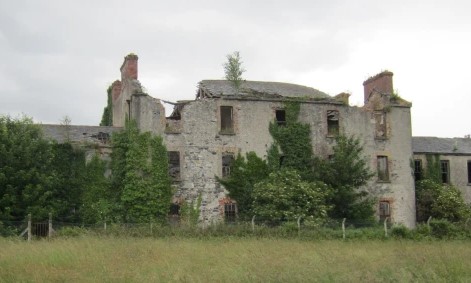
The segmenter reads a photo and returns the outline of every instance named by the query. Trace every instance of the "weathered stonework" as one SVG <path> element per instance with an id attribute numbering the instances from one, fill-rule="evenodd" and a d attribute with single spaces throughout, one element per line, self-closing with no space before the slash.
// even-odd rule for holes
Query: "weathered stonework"
<path id="1" fill-rule="evenodd" d="M 202 81 L 199 86 L 195 100 L 178 102 L 171 116 L 166 117 L 161 101 L 144 94 L 137 79 L 137 57 L 126 56 L 122 69 L 121 92 L 117 97 L 113 94 L 113 126 L 122 127 L 126 118 L 135 119 L 139 128 L 162 136 L 168 150 L 178 152 L 180 157 L 180 178 L 175 181 L 175 201 L 194 201 L 201 193 L 202 197 L 200 220 L 207 222 L 220 221 L 224 215 L 224 205 L 227 201 L 226 192 L 216 180 L 216 176 L 222 177 L 222 157 L 227 154 L 244 154 L 253 150 L 258 156 L 266 158 L 267 150 L 273 141 L 268 129 L 269 123 L 276 120 L 276 110 L 283 109 L 285 100 L 293 99 L 301 103 L 299 120 L 310 125 L 313 149 L 316 154 L 326 157 L 332 153 L 333 137 L 328 134 L 327 113 L 332 110 L 338 111 L 338 126 L 340 133 L 359 137 L 363 142 L 365 154 L 372 171 L 376 172 L 378 156 L 387 159 L 388 177 L 386 181 L 373 178 L 365 189 L 380 201 L 388 202 L 391 210 L 389 217 L 393 223 L 401 223 L 409 227 L 415 227 L 415 194 L 413 177 L 411 173 L 410 161 L 412 157 L 410 104 L 403 100 L 391 102 L 392 90 L 392 72 L 385 72 L 365 81 L 365 107 L 352 107 L 348 105 L 348 94 L 341 94 L 335 97 L 331 97 L 315 89 L 291 84 L 247 81 L 242 83 L 240 90 L 235 91 L 228 81 Z M 229 131 L 220 125 L 230 116 L 232 126 Z M 221 106 L 229 107 L 230 115 L 224 119 Z"/>

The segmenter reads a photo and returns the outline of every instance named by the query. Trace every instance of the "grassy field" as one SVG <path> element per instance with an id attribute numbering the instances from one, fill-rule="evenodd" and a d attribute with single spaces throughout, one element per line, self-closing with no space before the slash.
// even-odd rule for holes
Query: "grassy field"
<path id="1" fill-rule="evenodd" d="M 396 240 L 378 241 L 305 241 L 292 239 L 221 238 L 200 240 L 196 239 L 168 238 L 162 239 L 121 237 L 123 238 L 86 236 L 77 238 L 34 241 L 30 243 L 18 240 L 0 239 L 0 282 L 402 282 L 406 281 L 433 282 L 471 282 L 471 241 L 423 241 L 417 242 Z"/>

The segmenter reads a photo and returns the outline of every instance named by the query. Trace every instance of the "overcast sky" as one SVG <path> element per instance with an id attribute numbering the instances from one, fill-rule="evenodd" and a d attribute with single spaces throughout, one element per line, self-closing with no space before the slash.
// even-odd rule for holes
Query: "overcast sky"
<path id="1" fill-rule="evenodd" d="M 139 80 L 151 96 L 173 101 L 195 98 L 197 83 L 204 79 L 223 79 L 223 65 L 229 52 L 240 51 L 246 71 L 244 78 L 248 80 L 276 81 L 294 83 L 313 87 L 332 95 L 346 91 L 351 93 L 350 104 L 360 106 L 363 102 L 363 80 L 385 69 L 394 72 L 394 87 L 403 98 L 413 103 L 412 112 L 413 136 L 462 137 L 471 133 L 471 1 L 331 1 L 244 1 L 128 1 L 44 1 L 0 0 L 0 114 L 19 115 L 23 113 L 42 123 L 58 123 L 66 115 L 71 118 L 73 124 L 98 125 L 106 102 L 106 88 L 115 80 L 120 78 L 119 69 L 126 54 L 133 52 L 139 56 Z"/>

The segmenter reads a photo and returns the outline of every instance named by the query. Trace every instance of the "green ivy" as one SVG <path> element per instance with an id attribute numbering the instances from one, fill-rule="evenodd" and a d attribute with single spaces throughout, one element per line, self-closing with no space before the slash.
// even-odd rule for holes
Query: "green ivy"
<path id="1" fill-rule="evenodd" d="M 107 90 L 107 106 L 104 108 L 101 123 L 100 121 L 100 126 L 112 126 L 113 124 L 113 120 L 112 113 L 113 115 L 112 104 L 112 85 L 110 85 Z"/>

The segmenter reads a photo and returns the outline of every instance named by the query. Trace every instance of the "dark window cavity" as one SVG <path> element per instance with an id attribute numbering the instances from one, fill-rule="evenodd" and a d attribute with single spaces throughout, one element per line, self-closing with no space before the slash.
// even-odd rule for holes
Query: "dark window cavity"
<path id="1" fill-rule="evenodd" d="M 237 211 L 237 207 L 235 202 L 228 202 L 224 204 L 224 213 L 225 221 L 229 223 L 232 223 L 236 221 Z"/>
<path id="2" fill-rule="evenodd" d="M 379 216 L 381 221 L 387 220 L 385 219 L 388 218 L 390 219 L 391 213 L 390 209 L 390 205 L 389 201 L 380 201 L 379 204 Z"/>
<path id="3" fill-rule="evenodd" d="M 440 161 L 440 165 L 441 173 L 442 183 L 446 183 L 446 184 L 450 183 L 450 170 L 449 161 L 447 160 L 442 160 Z"/>
<path id="4" fill-rule="evenodd" d="M 422 178 L 422 160 L 418 159 L 416 160 L 414 160 L 414 173 L 415 181 L 420 181 Z"/>
<path id="5" fill-rule="evenodd" d="M 328 110 L 327 113 L 327 132 L 328 136 L 335 136 L 339 134 L 339 112 L 336 110 Z"/>
<path id="6" fill-rule="evenodd" d="M 168 154 L 168 168 L 169 176 L 174 180 L 179 180 L 180 178 L 180 153 L 177 151 L 169 151 Z"/>
<path id="7" fill-rule="evenodd" d="M 226 154 L 222 156 L 222 175 L 223 177 L 227 177 L 230 176 L 231 172 L 231 167 L 234 160 L 234 156 L 231 154 Z"/>
<path id="8" fill-rule="evenodd" d="M 386 156 L 378 156 L 377 159 L 377 167 L 378 177 L 378 181 L 389 181 L 389 174 L 388 161 L 388 157 Z"/>
<path id="9" fill-rule="evenodd" d="M 277 125 L 282 126 L 286 125 L 286 114 L 285 110 L 281 109 L 280 110 L 276 110 L 276 119 Z"/>
<path id="10" fill-rule="evenodd" d="M 233 123 L 233 107 L 231 106 L 221 106 L 220 108 L 221 122 L 221 132 L 224 133 L 232 133 L 234 132 Z"/>
<path id="11" fill-rule="evenodd" d="M 467 164 L 468 180 L 468 184 L 471 184 L 471 161 L 468 161 Z"/>

